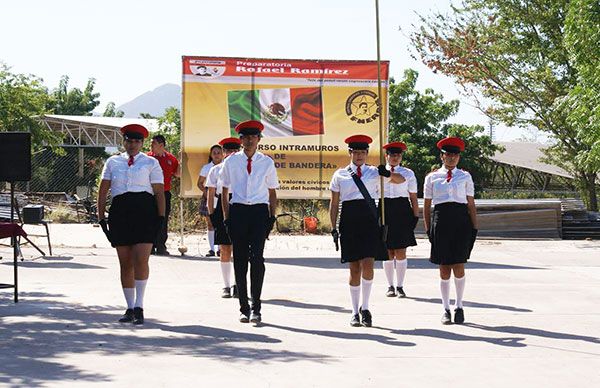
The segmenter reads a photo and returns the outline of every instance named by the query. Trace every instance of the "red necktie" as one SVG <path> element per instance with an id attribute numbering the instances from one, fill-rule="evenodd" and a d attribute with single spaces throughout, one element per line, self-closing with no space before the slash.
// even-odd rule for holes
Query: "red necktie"
<path id="1" fill-rule="evenodd" d="M 361 166 L 357 166 L 357 175 L 360 179 L 362 175 Z"/>
<path id="2" fill-rule="evenodd" d="M 251 174 L 252 167 L 251 166 L 252 159 L 250 158 L 248 158 L 247 161 L 247 170 L 248 174 Z"/>
<path id="3" fill-rule="evenodd" d="M 128 162 L 128 166 L 132 166 L 134 163 L 134 157 L 132 156 L 130 156 Z"/>
<path id="4" fill-rule="evenodd" d="M 391 166 L 391 172 L 394 172 L 395 167 L 393 166 Z"/>
<path id="5" fill-rule="evenodd" d="M 452 170 L 448 170 L 446 179 L 447 183 L 448 181 L 449 183 L 452 178 Z"/>

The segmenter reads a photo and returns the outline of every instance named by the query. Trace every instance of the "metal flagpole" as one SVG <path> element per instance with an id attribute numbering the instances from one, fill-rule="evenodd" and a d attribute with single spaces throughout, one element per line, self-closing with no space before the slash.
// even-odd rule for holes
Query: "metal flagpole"
<path id="1" fill-rule="evenodd" d="M 383 150 L 384 137 L 383 134 L 383 120 L 382 122 L 383 110 L 382 92 L 381 81 L 381 70 L 380 55 L 379 10 L 379 4 L 378 0 L 375 0 L 376 22 L 377 55 L 377 67 L 378 89 L 378 105 L 379 115 L 378 119 L 379 125 L 379 146 L 380 164 L 385 164 L 385 160 Z M 380 196 L 381 222 L 385 226 L 384 192 L 384 180 L 382 175 L 380 178 Z"/>

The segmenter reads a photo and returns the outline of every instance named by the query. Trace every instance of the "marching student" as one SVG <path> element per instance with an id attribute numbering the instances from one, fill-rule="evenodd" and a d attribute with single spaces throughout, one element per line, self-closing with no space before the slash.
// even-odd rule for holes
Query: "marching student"
<path id="1" fill-rule="evenodd" d="M 220 262 L 224 286 L 221 297 L 225 298 L 238 297 L 236 285 L 231 286 L 231 280 L 232 264 L 231 259 L 232 249 L 231 240 L 223 222 L 222 199 L 222 187 L 221 172 L 224 164 L 220 163 L 212 167 L 208 173 L 205 186 L 208 188 L 208 201 L 207 205 L 210 219 L 215 231 L 215 244 L 219 245 L 220 253 Z M 241 146 L 241 141 L 237 138 L 230 137 L 221 140 L 218 144 L 223 148 L 224 158 L 239 151 Z M 228 194 L 231 198 L 231 189 Z M 217 199 L 215 207 L 215 196 Z"/>
<path id="2" fill-rule="evenodd" d="M 153 244 L 165 221 L 164 176 L 158 160 L 141 152 L 143 141 L 148 135 L 147 128 L 137 124 L 129 124 L 120 129 L 124 139 L 125 153 L 112 156 L 106 161 L 102 173 L 102 180 L 99 187 L 97 203 L 99 223 L 111 244 L 117 250 L 120 266 L 121 283 L 127 306 L 125 313 L 118 321 L 122 322 L 131 322 L 136 325 L 144 323 L 143 303 L 145 290 L 149 274 L 148 261 Z M 107 223 L 105 215 L 107 196 L 109 189 L 112 196 L 112 202 Z"/>
<path id="3" fill-rule="evenodd" d="M 369 146 L 372 140 L 369 136 L 361 135 L 354 135 L 345 139 L 351 161 L 348 166 L 337 170 L 332 177 L 330 185 L 331 197 L 329 212 L 332 229 L 332 235 L 337 248 L 338 236 L 341 241 L 341 263 L 349 263 L 350 272 L 349 283 L 352 307 L 351 326 L 372 326 L 372 315 L 369 308 L 369 300 L 374 273 L 373 268 L 374 260 L 387 260 L 387 253 L 382 238 L 378 215 L 374 199 L 379 196 L 380 175 L 386 177 L 386 181 L 398 184 L 404 182 L 405 178 L 401 174 L 387 170 L 383 164 L 378 167 L 371 166 L 366 164 Z M 336 228 L 339 204 L 341 201 L 342 207 L 340 216 L 339 233 Z M 362 305 L 358 307 L 362 288 Z"/>
<path id="4" fill-rule="evenodd" d="M 215 256 L 215 250 L 214 237 L 215 235 L 214 228 L 210 220 L 207 205 L 208 198 L 207 195 L 207 189 L 205 184 L 208 173 L 213 166 L 220 164 L 223 158 L 223 150 L 219 144 L 211 146 L 209 153 L 208 163 L 201 168 L 197 182 L 197 186 L 202 192 L 199 209 L 200 215 L 205 217 L 207 225 L 207 236 L 209 244 L 209 250 L 205 257 L 210 257 Z"/>
<path id="5" fill-rule="evenodd" d="M 417 198 L 417 181 L 413 171 L 400 165 L 403 157 L 403 153 L 407 148 L 404 142 L 393 142 L 382 146 L 386 151 L 387 169 L 400 174 L 407 180 L 400 184 L 392 184 L 387 181 L 384 185 L 385 209 L 385 220 L 388 227 L 386 243 L 389 259 L 382 263 L 388 284 L 387 297 L 394 297 L 405 298 L 404 281 L 407 267 L 406 248 L 417 245 L 414 234 L 414 230 L 419 219 L 419 210 Z M 396 275 L 396 287 L 394 287 L 394 271 Z"/>
<path id="6" fill-rule="evenodd" d="M 260 121 L 250 120 L 238 124 L 235 129 L 239 136 L 244 150 L 229 156 L 225 161 L 221 171 L 222 187 L 222 199 L 224 222 L 232 242 L 234 262 L 234 269 L 241 314 L 239 320 L 244 323 L 250 322 L 257 323 L 261 322 L 261 298 L 265 269 L 263 253 L 265 240 L 274 224 L 277 201 L 276 190 L 279 186 L 276 169 L 273 160 L 257 150 L 264 127 Z M 252 305 L 249 304 L 247 292 L 247 274 L 250 262 L 250 274 Z M 232 192 L 232 197 L 229 201 L 229 192 Z"/>
<path id="7" fill-rule="evenodd" d="M 457 168 L 460 158 L 460 153 L 466 148 L 462 139 L 455 137 L 448 137 L 441 140 L 436 144 L 440 151 L 442 166 L 426 176 L 424 184 L 424 218 L 425 228 L 431 244 L 430 261 L 440 267 L 440 286 L 444 313 L 441 320 L 443 324 L 453 323 L 450 308 L 450 277 L 453 272 L 456 291 L 456 304 L 454 314 L 454 323 L 460 324 L 464 322 L 463 298 L 465 283 L 465 264 L 469 258 L 477 233 L 477 219 L 474 198 L 474 185 L 471 175 L 467 172 Z M 431 215 L 431 204 L 435 207 Z"/>

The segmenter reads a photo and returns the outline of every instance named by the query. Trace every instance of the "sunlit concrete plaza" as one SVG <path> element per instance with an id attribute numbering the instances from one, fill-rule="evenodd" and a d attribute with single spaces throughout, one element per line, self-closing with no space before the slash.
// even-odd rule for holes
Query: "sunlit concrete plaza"
<path id="1" fill-rule="evenodd" d="M 238 299 L 220 299 L 222 283 L 218 259 L 201 257 L 208 247 L 199 235 L 186 236 L 187 256 L 151 257 L 151 273 L 145 299 L 146 324 L 137 327 L 116 322 L 124 310 L 117 258 L 99 229 L 89 225 L 51 225 L 54 256 L 42 257 L 31 247 L 23 247 L 24 261 L 19 263 L 19 303 L 14 304 L 12 289 L 0 290 L 0 386 L 147 386 L 252 387 L 443 387 L 600 387 L 600 241 L 521 240 L 478 240 L 467 269 L 465 324 L 444 326 L 440 322 L 442 311 L 437 268 L 428 262 L 429 242 L 419 238 L 417 247 L 409 250 L 409 267 L 405 283 L 406 299 L 385 297 L 387 285 L 380 263 L 377 267 L 370 305 L 374 318 L 374 327 L 350 327 L 350 297 L 347 283 L 348 269 L 340 263 L 329 236 L 272 236 L 266 247 L 267 269 L 263 294 L 263 322 L 260 326 L 238 323 Z M 0 246 L 0 283 L 12 283 L 12 249 Z M 180 239 L 173 234 L 168 250 L 176 254 Z M 37 239 L 44 250 L 43 239 Z"/>

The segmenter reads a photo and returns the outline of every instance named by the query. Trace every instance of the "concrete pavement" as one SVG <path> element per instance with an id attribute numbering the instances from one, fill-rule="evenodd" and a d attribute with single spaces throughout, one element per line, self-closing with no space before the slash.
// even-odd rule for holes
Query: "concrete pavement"
<path id="1" fill-rule="evenodd" d="M 465 302 L 466 325 L 442 326 L 439 321 L 441 314 L 437 269 L 427 261 L 429 242 L 418 239 L 419 246 L 409 250 L 409 265 L 405 287 L 408 299 L 385 298 L 387 285 L 380 264 L 376 272 L 371 301 L 374 323 L 372 328 L 351 328 L 348 323 L 350 316 L 346 266 L 341 265 L 328 236 L 274 236 L 266 248 L 267 264 L 263 308 L 264 325 L 239 324 L 237 300 L 220 299 L 221 281 L 219 261 L 197 256 L 209 248 L 200 236 L 185 238 L 191 256 L 151 257 L 151 275 L 145 298 L 146 324 L 140 327 L 115 322 L 124 309 L 115 251 L 104 241 L 100 230 L 89 225 L 51 225 L 55 256 L 42 258 L 32 248 L 24 248 L 25 261 L 20 264 L 20 303 L 12 304 L 12 290 L 0 290 L 0 384 L 7 386 L 126 386 L 361 387 L 366 386 L 559 387 L 600 386 L 600 241 L 479 241 L 467 269 Z M 0 282 L 12 281 L 11 249 L 0 246 Z M 177 252 L 178 238 L 170 239 L 170 252 Z"/>

